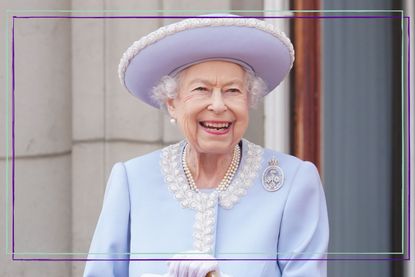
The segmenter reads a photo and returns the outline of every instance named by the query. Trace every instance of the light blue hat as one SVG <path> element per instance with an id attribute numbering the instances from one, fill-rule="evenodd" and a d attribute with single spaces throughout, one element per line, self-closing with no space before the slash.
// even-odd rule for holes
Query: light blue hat
<path id="1" fill-rule="evenodd" d="M 261 20 L 250 18 L 243 18 L 230 14 L 211 14 L 183 20 L 179 22 L 162 27 L 134 42 L 122 56 L 119 66 L 119 77 L 121 82 L 132 94 L 153 107 L 160 108 L 158 103 L 151 98 L 152 89 L 164 75 L 171 75 L 191 65 L 208 60 L 226 60 L 234 62 L 252 71 L 264 80 L 270 92 L 277 87 L 290 71 L 294 61 L 294 50 L 291 42 L 284 33 L 280 31 L 274 26 Z"/>

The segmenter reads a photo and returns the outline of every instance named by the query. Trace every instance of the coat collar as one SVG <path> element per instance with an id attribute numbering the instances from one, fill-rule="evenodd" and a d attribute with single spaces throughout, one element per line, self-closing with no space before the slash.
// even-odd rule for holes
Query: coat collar
<path id="1" fill-rule="evenodd" d="M 242 141 L 242 153 L 241 162 L 233 180 L 226 191 L 211 190 L 207 192 L 202 191 L 198 192 L 191 190 L 187 182 L 181 163 L 184 147 L 187 141 L 182 141 L 176 144 L 168 146 L 162 150 L 161 159 L 161 166 L 165 181 L 169 189 L 177 200 L 178 200 L 183 208 L 190 208 L 196 210 L 200 209 L 203 203 L 207 201 L 213 205 L 218 201 L 223 208 L 230 209 L 245 195 L 248 189 L 252 184 L 259 171 L 262 159 L 263 148 L 244 139 Z"/>

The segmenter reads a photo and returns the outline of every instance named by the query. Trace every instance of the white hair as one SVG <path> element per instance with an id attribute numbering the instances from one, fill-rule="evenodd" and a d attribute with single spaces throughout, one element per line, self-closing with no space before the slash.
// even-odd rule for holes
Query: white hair
<path id="1" fill-rule="evenodd" d="M 165 102 L 169 99 L 174 99 L 177 95 L 177 90 L 180 82 L 181 72 L 180 72 L 174 76 L 167 75 L 162 77 L 157 85 L 153 87 L 152 92 L 152 97 L 159 105 L 163 110 L 166 110 Z M 244 69 L 246 74 L 245 75 L 245 79 L 249 96 L 249 104 L 251 108 L 255 108 L 260 101 L 267 92 L 268 90 L 267 86 L 263 79 L 257 76 L 251 71 Z"/>

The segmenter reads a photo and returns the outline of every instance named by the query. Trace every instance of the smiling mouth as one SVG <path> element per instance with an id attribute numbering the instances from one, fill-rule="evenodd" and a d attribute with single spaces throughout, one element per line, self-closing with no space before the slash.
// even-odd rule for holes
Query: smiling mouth
<path id="1" fill-rule="evenodd" d="M 229 127 L 233 124 L 230 122 L 216 122 L 202 121 L 198 123 L 202 126 L 202 127 L 213 130 L 225 130 L 229 129 Z"/>

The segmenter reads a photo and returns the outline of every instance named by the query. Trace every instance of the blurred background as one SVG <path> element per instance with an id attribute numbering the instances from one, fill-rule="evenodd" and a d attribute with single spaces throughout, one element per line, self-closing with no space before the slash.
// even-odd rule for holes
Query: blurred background
<path id="1" fill-rule="evenodd" d="M 17 1 L 7 0 L 1 2 L 3 28 L 0 48 L 5 66 L 0 68 L 1 85 L 6 88 L 0 96 L 1 118 L 0 170 L 6 184 L 5 193 L 0 194 L 2 205 L 0 226 L 1 244 L 5 246 L 0 257 L 0 276 L 82 276 L 84 262 L 30 261 L 11 261 L 12 237 L 13 232 L 15 258 L 30 259 L 62 259 L 85 258 L 100 211 L 107 178 L 113 164 L 160 148 L 180 140 L 181 136 L 163 113 L 142 103 L 127 93 L 118 80 L 117 68 L 121 55 L 132 42 L 163 25 L 177 21 L 172 18 L 107 18 L 125 16 L 190 16 L 209 13 L 213 10 L 229 11 L 244 16 L 286 17 L 264 19 L 285 31 L 293 41 L 296 51 L 296 61 L 289 77 L 251 113 L 251 122 L 246 138 L 258 144 L 310 160 L 318 166 L 326 193 L 331 231 L 329 259 L 371 259 L 402 258 L 407 251 L 406 214 L 407 196 L 406 161 L 413 157 L 408 155 L 406 78 L 407 70 L 406 41 L 402 41 L 401 13 L 389 10 L 401 10 L 413 20 L 414 6 L 411 0 L 355 0 L 351 1 L 329 0 L 289 1 L 265 0 L 217 0 L 195 2 L 187 0 L 134 1 L 130 0 L 111 1 L 107 0 Z M 358 261 L 329 261 L 329 276 L 415 276 L 414 263 L 398 261 Z M 296 12 L 292 10 L 338 10 L 338 12 Z M 386 10 L 382 12 L 347 12 L 343 10 Z M 15 204 L 13 223 L 10 206 L 13 200 Z M 12 135 L 15 143 L 13 163 Z M 11 185 L 15 181 L 14 200 Z M 14 70 L 11 62 L 14 48 Z M 12 77 L 14 71 L 14 96 Z"/>

